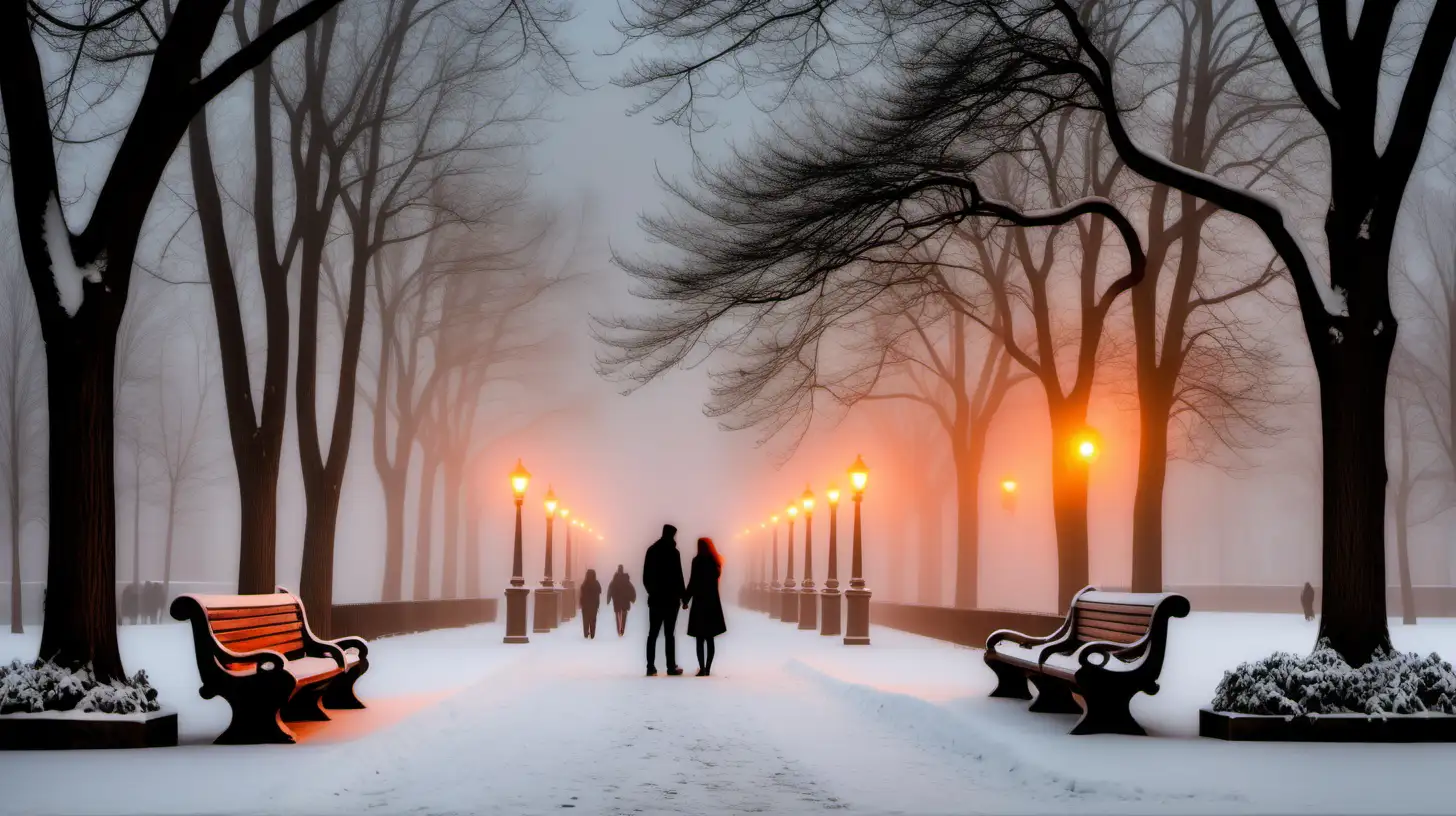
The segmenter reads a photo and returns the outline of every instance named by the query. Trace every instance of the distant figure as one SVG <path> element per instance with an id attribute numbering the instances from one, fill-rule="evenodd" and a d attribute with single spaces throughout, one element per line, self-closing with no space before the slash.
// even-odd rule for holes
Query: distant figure
<path id="1" fill-rule="evenodd" d="M 661 538 L 648 548 L 644 562 L 643 579 L 649 613 L 649 633 L 647 643 L 647 676 L 656 676 L 655 662 L 656 644 L 659 628 L 664 632 L 667 674 L 674 676 L 683 674 L 675 659 L 675 626 L 680 604 L 684 599 L 685 587 L 681 562 L 675 539 L 676 527 L 664 524 Z"/>
<path id="2" fill-rule="evenodd" d="M 594 569 L 588 569 L 585 577 L 579 589 L 580 607 L 582 614 L 584 637 L 590 639 L 594 639 L 596 631 L 596 623 L 602 592 L 602 588 L 598 580 Z"/>
<path id="3" fill-rule="evenodd" d="M 714 655 L 714 637 L 727 632 L 719 590 L 722 560 L 711 539 L 704 537 L 697 540 L 697 555 L 692 559 L 690 577 L 684 596 L 683 607 L 692 605 L 686 633 L 696 639 L 696 650 L 699 666 L 698 677 L 709 677 Z"/>
<path id="4" fill-rule="evenodd" d="M 129 619 L 132 624 L 140 623 L 141 608 L 140 587 L 136 584 L 127 584 L 123 589 L 121 596 L 121 616 L 123 620 Z"/>
<path id="5" fill-rule="evenodd" d="M 1314 617 L 1314 608 L 1315 592 L 1310 582 L 1306 582 L 1301 593 L 1300 598 L 1304 614 L 1305 620 L 1310 622 Z"/>
<path id="6" fill-rule="evenodd" d="M 628 611 L 636 599 L 636 591 L 622 565 L 619 565 L 607 589 L 608 602 L 614 607 L 617 629 L 619 637 L 624 636 Z"/>
<path id="7" fill-rule="evenodd" d="M 144 613 L 148 623 L 153 624 L 161 623 L 163 611 L 166 601 L 164 584 L 159 581 L 147 581 L 144 587 L 141 600 Z"/>

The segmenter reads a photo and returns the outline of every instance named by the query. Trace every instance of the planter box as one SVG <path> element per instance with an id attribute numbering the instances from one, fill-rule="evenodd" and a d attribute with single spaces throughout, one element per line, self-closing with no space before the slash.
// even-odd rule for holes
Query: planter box
<path id="1" fill-rule="evenodd" d="M 0 715 L 0 750 L 71 750 L 160 747 L 175 747 L 178 742 L 177 714 L 173 711 L 164 710 L 140 715 L 117 715 L 75 711 L 28 713 Z"/>
<path id="2" fill-rule="evenodd" d="M 1255 715 L 1213 711 L 1205 708 L 1199 712 L 1199 736 L 1232 741 L 1377 742 L 1456 742 L 1456 715 L 1432 713 L 1374 716 L 1359 714 L 1332 714 L 1307 716 Z"/>

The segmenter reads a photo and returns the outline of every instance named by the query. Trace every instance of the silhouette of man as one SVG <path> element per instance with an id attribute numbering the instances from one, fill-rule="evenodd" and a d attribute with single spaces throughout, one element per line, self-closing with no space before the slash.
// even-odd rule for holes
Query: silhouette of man
<path id="1" fill-rule="evenodd" d="M 685 585 L 681 561 L 674 537 L 677 529 L 668 523 L 663 529 L 661 538 L 649 547 L 646 554 L 642 576 L 643 587 L 646 593 L 650 624 L 647 645 L 647 676 L 656 676 L 655 662 L 656 644 L 659 628 L 663 630 L 668 675 L 679 675 L 683 673 L 675 659 L 675 626 L 679 609 L 685 595 Z"/>
<path id="2" fill-rule="evenodd" d="M 1315 591 L 1310 583 L 1306 582 L 1301 593 L 1300 599 L 1303 608 L 1304 616 L 1307 621 L 1313 620 L 1314 616 L 1314 609 Z"/>

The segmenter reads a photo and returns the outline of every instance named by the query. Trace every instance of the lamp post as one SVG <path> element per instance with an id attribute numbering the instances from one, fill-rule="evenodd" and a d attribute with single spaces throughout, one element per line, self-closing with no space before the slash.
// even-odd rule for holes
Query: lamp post
<path id="1" fill-rule="evenodd" d="M 837 510 L 840 493 L 837 487 L 831 486 L 826 492 L 829 505 L 829 541 L 827 578 L 822 593 L 821 627 L 820 634 L 838 636 L 842 633 L 841 595 L 837 578 Z"/>
<path id="2" fill-rule="evenodd" d="M 522 507 L 530 476 L 519 459 L 515 469 L 510 475 L 515 507 L 515 526 L 512 576 L 509 587 L 505 590 L 507 610 L 506 622 L 507 626 L 504 644 L 524 644 L 530 642 L 527 633 L 527 600 L 530 590 L 526 588 L 523 575 L 522 540 Z"/>
<path id="3" fill-rule="evenodd" d="M 565 557 L 565 569 L 561 586 L 561 595 L 560 622 L 566 622 L 575 617 L 577 605 L 576 585 L 573 579 L 573 565 L 572 526 L 569 520 L 570 510 L 564 507 L 560 509 L 559 514 L 566 526 Z"/>
<path id="4" fill-rule="evenodd" d="M 754 609 L 760 611 L 766 611 L 765 599 L 768 593 L 767 566 L 767 541 L 761 538 L 757 547 L 757 579 L 755 583 L 754 602 Z M 761 533 L 767 533 L 767 523 L 760 523 Z"/>
<path id="5" fill-rule="evenodd" d="M 818 594 L 814 588 L 812 576 L 812 520 L 815 497 L 807 484 L 806 488 L 800 499 L 804 514 L 804 578 L 800 585 L 799 629 L 812 631 L 818 629 Z"/>
<path id="6" fill-rule="evenodd" d="M 766 600 L 767 611 L 772 619 L 778 619 L 781 613 L 780 594 L 782 589 L 782 585 L 779 580 L 778 569 L 778 526 L 779 517 L 775 514 L 771 519 L 773 529 L 771 563 L 772 567 L 772 579 L 768 589 Z"/>
<path id="7" fill-rule="evenodd" d="M 791 503 L 787 509 L 788 521 L 787 564 L 784 584 L 780 594 L 780 619 L 785 622 L 797 623 L 799 601 L 793 574 L 793 537 L 794 523 L 798 513 L 798 507 Z"/>
<path id="8" fill-rule="evenodd" d="M 849 590 L 845 593 L 847 599 L 848 617 L 844 645 L 869 645 L 869 602 L 872 593 L 865 586 L 862 565 L 861 505 L 868 477 L 868 469 L 858 455 L 849 472 L 853 488 L 854 509 L 852 543 L 852 573 Z"/>
<path id="9" fill-rule="evenodd" d="M 544 501 L 546 512 L 546 538 L 544 576 L 535 594 L 535 614 L 533 631 L 537 633 L 549 632 L 559 624 L 558 613 L 559 592 L 553 581 L 552 570 L 553 555 L 552 548 L 553 522 L 557 506 L 557 501 L 553 490 L 549 489 Z"/>

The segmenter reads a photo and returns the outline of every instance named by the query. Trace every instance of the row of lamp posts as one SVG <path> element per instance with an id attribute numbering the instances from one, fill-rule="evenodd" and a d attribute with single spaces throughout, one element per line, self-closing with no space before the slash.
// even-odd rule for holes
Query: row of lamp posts
<path id="1" fill-rule="evenodd" d="M 845 645 L 869 645 L 869 603 L 871 594 L 863 578 L 861 504 L 868 477 L 868 469 L 859 455 L 849 471 L 853 492 L 852 574 L 848 591 L 840 592 L 837 571 L 837 511 L 840 492 L 831 486 L 826 492 L 830 510 L 827 578 L 823 590 L 816 590 L 813 578 L 812 526 L 815 497 L 808 485 L 798 501 L 785 509 L 788 530 L 786 569 L 781 583 L 778 572 L 779 556 L 778 551 L 779 515 L 772 516 L 768 524 L 760 524 L 761 531 L 772 525 L 771 550 L 766 553 L 762 542 L 757 549 L 758 565 L 756 580 L 751 577 L 741 590 L 741 602 L 747 607 L 768 613 L 772 618 L 795 624 L 802 630 L 817 630 L 824 636 L 841 636 L 841 595 L 847 599 L 848 614 L 843 633 Z M 804 520 L 803 581 L 796 586 L 794 576 L 794 526 L 802 509 Z"/>
<path id="2" fill-rule="evenodd" d="M 571 510 L 561 506 L 551 487 L 542 501 L 546 512 L 545 560 L 543 577 L 535 593 L 534 617 L 531 623 L 531 631 L 538 634 L 550 632 L 561 624 L 574 618 L 577 610 L 577 590 L 573 577 L 573 529 L 593 535 L 593 530 L 578 518 L 571 518 Z M 528 643 L 528 599 L 531 593 L 524 579 L 522 542 L 522 510 L 531 475 L 519 460 L 510 477 L 515 507 L 515 523 L 512 574 L 506 593 L 506 627 L 505 644 Z M 560 584 L 556 584 L 553 575 L 553 549 L 554 521 L 559 516 L 565 524 L 565 574 Z"/>

